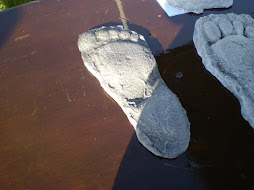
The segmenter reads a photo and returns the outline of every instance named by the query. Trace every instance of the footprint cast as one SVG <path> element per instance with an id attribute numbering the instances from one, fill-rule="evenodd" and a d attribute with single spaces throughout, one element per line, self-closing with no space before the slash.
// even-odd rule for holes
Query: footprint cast
<path id="1" fill-rule="evenodd" d="M 241 115 L 245 118 L 254 129 L 254 19 L 250 16 L 245 14 L 237 15 L 233 13 L 225 14 L 216 15 L 212 14 L 205 17 L 202 17 L 196 21 L 194 32 L 193 39 L 197 52 L 202 59 L 202 61 L 206 69 L 220 81 L 228 90 L 232 92 L 239 101 L 241 106 Z"/>
<path id="2" fill-rule="evenodd" d="M 159 73 L 156 62 L 143 36 L 136 33 L 136 32 L 124 29 L 121 25 L 116 27 L 105 27 L 94 29 L 80 35 L 78 42 L 78 47 L 81 52 L 84 63 L 87 68 L 99 81 L 104 90 L 117 102 L 127 116 L 134 128 L 139 141 L 150 151 L 156 155 L 166 158 L 174 158 L 180 155 L 188 148 L 190 137 L 190 125 L 185 111 L 176 95 L 166 86 Z"/>
<path id="3" fill-rule="evenodd" d="M 154 58 L 143 37 L 132 31 L 126 30 L 120 27 L 99 28 L 88 32 L 81 35 L 79 39 L 79 47 L 86 66 L 89 70 L 100 81 L 101 85 L 110 96 L 114 98 L 121 107 L 136 130 L 137 136 L 140 142 L 152 152 L 159 156 L 173 158 L 177 156 L 186 150 L 188 146 L 190 136 L 189 127 L 189 123 L 185 111 L 182 107 L 178 99 L 166 86 L 159 74 Z"/>

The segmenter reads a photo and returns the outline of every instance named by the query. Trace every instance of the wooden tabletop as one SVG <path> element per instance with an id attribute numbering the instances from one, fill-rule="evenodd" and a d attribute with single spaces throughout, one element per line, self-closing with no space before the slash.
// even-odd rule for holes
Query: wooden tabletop
<path id="1" fill-rule="evenodd" d="M 208 11 L 201 15 L 187 14 L 169 18 L 163 11 L 155 0 L 122 0 L 122 6 L 129 28 L 144 35 L 149 45 L 157 59 L 161 75 L 169 87 L 178 95 L 186 110 L 191 123 L 192 139 L 190 146 L 186 153 L 174 160 L 163 159 L 155 156 L 145 149 L 138 141 L 132 126 L 118 105 L 104 92 L 96 78 L 92 76 L 84 66 L 77 44 L 79 34 L 96 27 L 122 24 L 122 20 L 117 2 L 113 0 L 96 1 L 92 0 L 44 0 L 4 11 L 0 13 L 0 149 L 0 190 L 47 190 L 118 189 L 205 189 L 220 187 L 254 187 L 252 172 L 254 168 L 253 159 L 254 131 L 241 116 L 238 101 L 214 78 L 204 69 L 192 43 L 192 35 L 195 22 L 199 17 L 212 13 L 224 13 L 228 12 L 245 13 L 254 16 L 252 0 L 236 0 L 232 8 L 228 9 Z M 174 75 L 179 71 L 183 72 L 184 78 L 179 80 Z"/>

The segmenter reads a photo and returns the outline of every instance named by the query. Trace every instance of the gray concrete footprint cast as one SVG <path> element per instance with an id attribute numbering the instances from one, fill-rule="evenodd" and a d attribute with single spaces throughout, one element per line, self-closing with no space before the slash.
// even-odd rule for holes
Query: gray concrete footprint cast
<path id="1" fill-rule="evenodd" d="M 183 10 L 187 12 L 193 12 L 199 14 L 203 12 L 205 10 L 203 9 L 221 8 L 227 8 L 233 5 L 233 0 L 167 0 L 167 1 L 169 4 L 170 5 L 181 10 Z"/>
<path id="2" fill-rule="evenodd" d="M 146 42 L 142 36 L 133 31 L 123 29 L 121 25 L 117 27 L 104 27 L 88 31 L 80 35 L 78 42 L 78 46 L 82 56 L 84 63 L 87 68 L 99 81 L 104 90 L 118 103 L 134 127 L 139 141 L 150 151 L 156 155 L 167 158 L 175 158 L 184 152 L 188 148 L 190 137 L 190 125 L 185 111 L 176 95 L 169 89 L 161 78 L 154 58 Z"/>
<path id="3" fill-rule="evenodd" d="M 232 92 L 239 101 L 241 106 L 241 114 L 254 129 L 254 20 L 251 16 L 243 14 L 238 15 L 230 13 L 226 14 L 214 15 L 212 14 L 205 17 L 202 17 L 196 21 L 193 38 L 196 49 L 201 58 L 205 68 L 219 80 L 226 88 Z"/>

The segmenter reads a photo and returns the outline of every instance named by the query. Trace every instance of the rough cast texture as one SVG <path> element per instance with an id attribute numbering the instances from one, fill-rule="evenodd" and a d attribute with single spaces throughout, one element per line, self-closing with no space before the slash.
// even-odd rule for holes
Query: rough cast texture
<path id="1" fill-rule="evenodd" d="M 233 5 L 233 0 L 167 0 L 167 1 L 169 4 L 170 5 L 184 11 L 189 12 L 193 12 L 199 14 L 203 12 L 205 10 L 203 9 L 220 8 L 227 8 Z"/>
<path id="2" fill-rule="evenodd" d="M 242 14 L 243 15 L 238 15 L 231 13 L 224 15 L 211 15 L 198 19 L 195 25 L 193 40 L 198 53 L 201 57 L 204 65 L 208 71 L 212 74 L 229 90 L 233 93 L 240 102 L 242 115 L 250 124 L 254 129 L 254 20 L 251 16 Z"/>
<path id="3" fill-rule="evenodd" d="M 104 89 L 120 106 L 135 129 L 139 141 L 150 151 L 159 156 L 167 158 L 175 158 L 186 150 L 188 146 L 190 138 L 190 131 L 189 122 L 186 113 L 176 95 L 168 89 L 164 82 L 161 78 L 154 58 L 146 42 L 142 36 L 132 31 L 123 29 L 120 25 L 117 27 L 104 27 L 88 31 L 80 35 L 78 42 L 78 47 L 81 52 L 84 63 L 88 70 L 97 78 Z"/>

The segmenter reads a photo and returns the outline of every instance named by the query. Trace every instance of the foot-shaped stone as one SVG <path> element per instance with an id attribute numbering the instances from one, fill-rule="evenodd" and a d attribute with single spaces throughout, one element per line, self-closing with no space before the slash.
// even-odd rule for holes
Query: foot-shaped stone
<path id="1" fill-rule="evenodd" d="M 159 156 L 169 158 L 175 158 L 186 150 L 188 146 L 190 138 L 190 131 L 188 119 L 185 111 L 182 107 L 180 102 L 174 93 L 169 90 L 161 78 L 154 58 L 147 44 L 142 36 L 132 31 L 123 29 L 120 25 L 117 27 L 104 27 L 92 30 L 88 32 L 81 34 L 78 41 L 79 50 L 81 51 L 83 60 L 86 67 L 99 81 L 104 90 L 118 103 L 126 115 L 136 131 L 137 136 L 140 142 L 150 151 Z"/>
<path id="2" fill-rule="evenodd" d="M 238 15 L 231 13 L 224 15 L 211 15 L 201 18 L 196 22 L 194 32 L 193 40 L 198 53 L 201 57 L 204 65 L 208 71 L 212 74 L 229 90 L 234 94 L 241 104 L 241 111 L 242 115 L 250 124 L 254 129 L 254 19 L 248 15 Z"/>
<path id="3" fill-rule="evenodd" d="M 170 5 L 184 11 L 189 12 L 193 12 L 199 14 L 203 12 L 205 10 L 203 9 L 221 8 L 227 8 L 233 5 L 233 0 L 167 0 L 167 1 L 169 4 Z"/>

